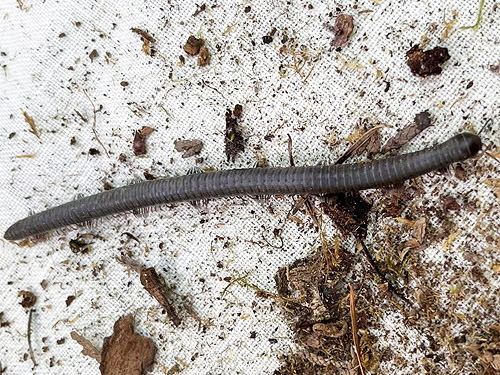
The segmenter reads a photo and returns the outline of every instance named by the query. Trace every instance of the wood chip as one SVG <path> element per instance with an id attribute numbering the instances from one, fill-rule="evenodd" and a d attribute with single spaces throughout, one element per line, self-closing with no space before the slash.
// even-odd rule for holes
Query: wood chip
<path id="1" fill-rule="evenodd" d="M 99 350 L 95 348 L 93 344 L 88 340 L 74 331 L 73 330 L 70 334 L 72 339 L 82 346 L 82 348 L 83 348 L 81 353 L 86 356 L 88 356 L 94 359 L 99 363 L 101 363 L 101 354 Z"/>
<path id="2" fill-rule="evenodd" d="M 144 373 L 144 371 L 149 371 L 152 367 L 156 350 L 152 340 L 133 333 L 133 317 L 129 315 L 121 318 L 115 323 L 112 336 L 106 337 L 103 343 L 103 348 L 101 354 L 101 359 L 100 370 L 102 375 L 139 375 Z"/>
<path id="3" fill-rule="evenodd" d="M 386 153 L 390 151 L 398 149 L 407 143 L 427 128 L 432 125 L 432 119 L 428 111 L 423 112 L 419 113 L 414 117 L 414 122 L 404 128 L 398 132 L 395 136 L 388 140 L 382 150 L 382 153 Z"/>
<path id="4" fill-rule="evenodd" d="M 200 140 L 178 140 L 174 142 L 174 144 L 175 150 L 183 153 L 182 158 L 186 158 L 191 157 L 200 153 L 203 147 L 203 142 Z"/>

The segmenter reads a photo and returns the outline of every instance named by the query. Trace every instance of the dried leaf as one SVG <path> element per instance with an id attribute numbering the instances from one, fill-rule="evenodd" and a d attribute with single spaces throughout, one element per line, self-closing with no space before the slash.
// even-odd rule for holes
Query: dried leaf
<path id="1" fill-rule="evenodd" d="M 90 357 L 94 359 L 99 363 L 101 363 L 101 354 L 99 350 L 95 348 L 91 342 L 74 331 L 73 330 L 70 334 L 73 340 L 74 340 L 83 347 L 81 354 L 82 352 L 82 354 Z"/>
<path id="2" fill-rule="evenodd" d="M 137 156 L 147 154 L 146 139 L 155 129 L 147 126 L 143 126 L 141 130 L 135 132 L 133 144 L 133 148 L 134 154 Z"/>
<path id="3" fill-rule="evenodd" d="M 181 322 L 175 310 L 166 295 L 166 287 L 165 283 L 163 279 L 156 271 L 153 267 L 141 269 L 140 274 L 140 278 L 141 282 L 144 287 L 160 304 L 165 310 L 167 314 L 172 321 L 176 326 L 179 326 Z"/>
<path id="4" fill-rule="evenodd" d="M 203 142 L 199 140 L 178 140 L 174 142 L 175 150 L 179 152 L 183 152 L 182 158 L 187 158 L 196 155 L 200 153 L 203 147 Z"/>
<path id="5" fill-rule="evenodd" d="M 338 48 L 343 46 L 347 43 L 349 38 L 352 33 L 354 27 L 353 22 L 353 18 L 351 15 L 339 14 L 336 20 L 336 22 L 332 30 L 335 36 L 331 43 L 332 47 Z"/>
<path id="6" fill-rule="evenodd" d="M 361 155 L 363 152 L 367 151 L 369 155 L 380 152 L 380 136 L 379 132 L 380 126 L 376 126 L 365 133 L 345 152 L 343 156 L 336 161 L 336 164 L 340 164 L 344 163 L 347 159 L 353 156 Z"/>
<path id="7" fill-rule="evenodd" d="M 34 134 L 36 137 L 40 138 L 40 133 L 35 124 L 33 117 L 29 116 L 28 113 L 22 110 L 25 120 L 25 122 L 29 124 L 30 126 L 30 132 Z"/>
<path id="8" fill-rule="evenodd" d="M 450 59 L 450 57 L 447 48 L 437 47 L 424 52 L 419 45 L 415 45 L 406 53 L 407 57 L 407 65 L 409 66 L 412 73 L 419 76 L 424 77 L 431 75 L 439 75 L 442 71 L 441 65 Z"/>
<path id="9" fill-rule="evenodd" d="M 103 347 L 101 354 L 101 361 L 100 370 L 102 375 L 139 375 L 152 368 L 155 354 L 155 347 L 152 340 L 133 333 L 133 317 L 129 315 L 121 318 L 115 323 L 112 336 L 104 338 Z"/>
<path id="10" fill-rule="evenodd" d="M 404 128 L 398 132 L 395 136 L 388 140 L 382 150 L 382 153 L 386 153 L 393 150 L 398 149 L 407 143 L 420 133 L 427 128 L 432 125 L 432 120 L 430 115 L 428 111 L 423 112 L 419 113 L 414 117 L 414 122 Z"/>

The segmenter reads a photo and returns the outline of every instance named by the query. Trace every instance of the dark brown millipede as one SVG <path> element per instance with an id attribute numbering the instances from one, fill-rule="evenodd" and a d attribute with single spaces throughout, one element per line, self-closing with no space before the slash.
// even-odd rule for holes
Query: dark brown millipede
<path id="1" fill-rule="evenodd" d="M 479 136 L 469 133 L 461 133 L 438 145 L 423 150 L 366 163 L 343 165 L 311 166 L 301 167 L 239 169 L 189 175 L 142 182 L 114 189 L 76 200 L 44 211 L 16 222 L 5 233 L 4 238 L 8 240 L 17 240 L 41 234 L 70 225 L 84 223 L 101 217 L 168 203 L 234 196 L 315 194 L 355 191 L 386 186 L 412 178 L 466 159 L 476 154 L 483 147 Z"/>

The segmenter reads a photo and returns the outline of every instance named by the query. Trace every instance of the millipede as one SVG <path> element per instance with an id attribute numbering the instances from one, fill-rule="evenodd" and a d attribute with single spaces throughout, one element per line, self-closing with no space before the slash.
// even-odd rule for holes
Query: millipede
<path id="1" fill-rule="evenodd" d="M 476 155 L 482 146 L 480 136 L 465 132 L 456 135 L 441 144 L 422 150 L 365 163 L 275 168 L 261 168 L 239 169 L 201 173 L 141 182 L 117 188 L 79 199 L 51 208 L 18 221 L 8 228 L 4 235 L 5 240 L 18 240 L 39 235 L 68 226 L 88 222 L 98 218 L 168 203 L 202 200 L 235 196 L 320 194 L 356 191 L 382 187 L 404 181 L 448 166 Z"/>

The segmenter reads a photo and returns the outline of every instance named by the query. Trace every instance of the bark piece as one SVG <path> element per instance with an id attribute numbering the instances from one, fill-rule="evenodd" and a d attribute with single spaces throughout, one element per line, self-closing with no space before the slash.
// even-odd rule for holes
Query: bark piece
<path id="1" fill-rule="evenodd" d="M 101 361 L 100 370 L 102 375 L 140 375 L 145 371 L 149 371 L 152 367 L 156 350 L 152 340 L 133 333 L 133 317 L 129 315 L 121 318 L 115 323 L 112 336 L 104 338 L 103 348 L 101 354 Z"/>
<path id="2" fill-rule="evenodd" d="M 199 140 L 178 140 L 174 142 L 175 150 L 179 152 L 183 152 L 182 158 L 187 158 L 196 155 L 200 153 L 203 147 L 203 142 Z"/>
<path id="3" fill-rule="evenodd" d="M 428 111 L 423 112 L 419 113 L 415 116 L 414 122 L 404 128 L 397 133 L 393 138 L 389 139 L 383 148 L 382 153 L 386 153 L 393 150 L 398 149 L 407 143 L 420 133 L 427 128 L 432 125 L 432 119 Z"/>
<path id="4" fill-rule="evenodd" d="M 332 47 L 337 48 L 344 46 L 348 42 L 349 38 L 352 33 L 354 27 L 353 22 L 353 18 L 351 15 L 341 14 L 337 18 L 335 24 L 331 30 L 335 36 L 331 43 Z"/>

